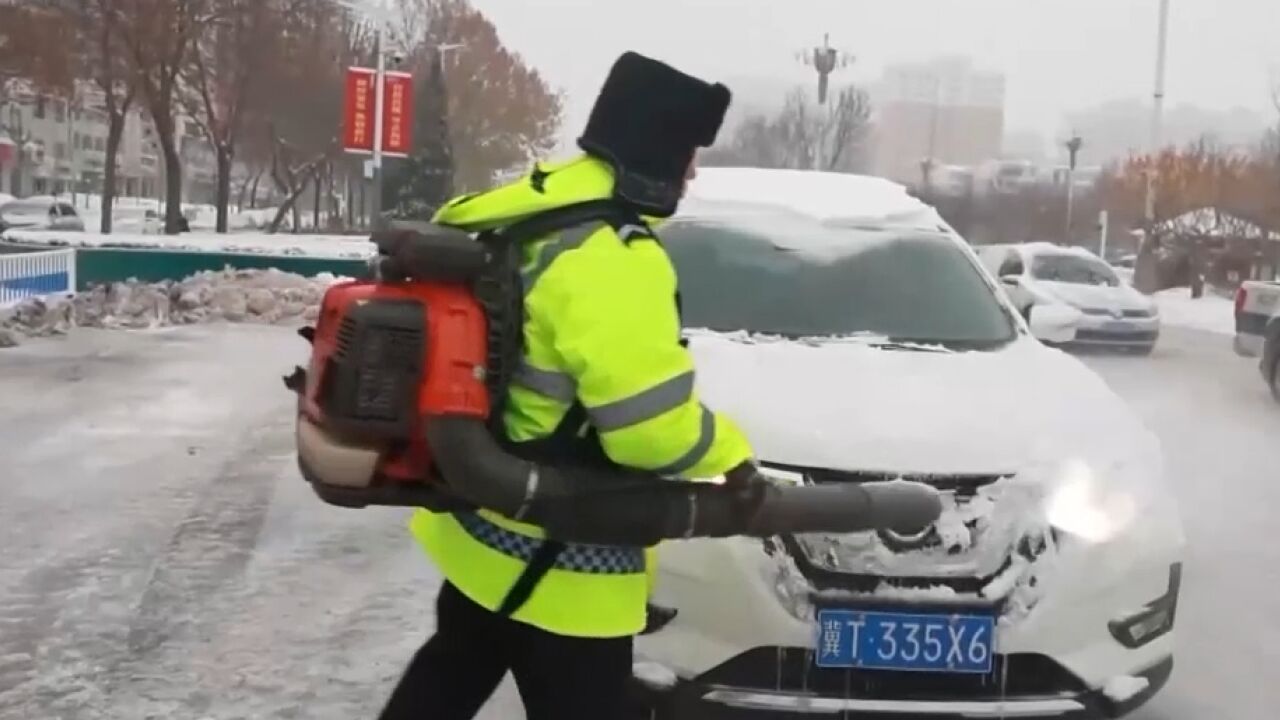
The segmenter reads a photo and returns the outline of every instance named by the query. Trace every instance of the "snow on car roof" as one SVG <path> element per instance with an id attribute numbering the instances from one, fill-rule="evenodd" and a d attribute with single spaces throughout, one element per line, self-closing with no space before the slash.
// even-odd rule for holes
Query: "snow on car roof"
<path id="1" fill-rule="evenodd" d="M 1096 255 L 1086 248 L 1075 246 L 1064 246 L 1046 242 L 1037 242 L 1023 245 L 1031 255 L 1068 255 L 1081 256 L 1096 259 Z"/>
<path id="2" fill-rule="evenodd" d="M 945 224 L 933 208 L 908 194 L 905 187 L 886 179 L 859 175 L 810 171 L 745 168 L 703 168 L 690 186 L 680 214 L 684 216 L 714 214 L 717 208 L 729 205 L 763 205 L 774 206 L 805 215 L 819 221 L 842 225 L 869 225 L 936 230 L 945 228 Z"/>
<path id="3" fill-rule="evenodd" d="M 40 207 L 47 207 L 59 202 L 56 197 L 44 195 L 46 196 L 33 196 L 22 198 L 17 198 L 10 201 L 7 204 L 15 208 Z"/>

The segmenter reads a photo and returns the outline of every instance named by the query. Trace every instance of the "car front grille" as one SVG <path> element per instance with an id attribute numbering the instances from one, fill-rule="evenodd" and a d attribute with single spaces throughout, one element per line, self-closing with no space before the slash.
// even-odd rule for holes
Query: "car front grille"
<path id="1" fill-rule="evenodd" d="M 1085 342 L 1155 342 L 1158 338 L 1158 331 L 1135 331 L 1113 332 L 1088 329 L 1079 329 L 1076 334 L 1076 341 Z"/>
<path id="2" fill-rule="evenodd" d="M 1050 657 L 1036 654 L 997 655 L 991 672 L 983 674 L 960 674 L 902 671 L 888 671 L 817 667 L 812 650 L 803 648 L 758 648 L 737 656 L 699 678 L 699 684 L 775 691 L 783 693 L 808 693 L 821 696 L 930 701 L 978 701 L 1038 697 L 1074 696 L 1089 691 L 1085 684 Z"/>
<path id="3" fill-rule="evenodd" d="M 1015 564 L 1030 565 L 1056 545 L 1057 539 L 1052 528 L 1045 528 L 1044 534 L 1030 533 L 1019 536 L 985 536 L 975 520 L 964 524 L 974 539 L 968 552 L 987 552 L 986 572 L 965 574 L 934 573 L 930 574 L 890 574 L 865 570 L 856 564 L 844 567 L 831 554 L 839 555 L 841 539 L 823 535 L 785 536 L 764 542 L 768 554 L 785 553 L 813 590 L 815 602 L 823 604 L 822 597 L 853 595 L 866 602 L 896 591 L 951 589 L 955 595 L 954 602 L 1002 607 L 1005 597 L 986 597 L 983 592 L 1006 572 L 1016 571 Z M 765 467 L 801 474 L 815 484 L 838 483 L 871 483 L 904 480 L 923 483 L 954 497 L 957 507 L 972 502 L 984 488 L 1013 479 L 1013 474 L 912 474 L 822 469 L 764 462 Z M 931 528 L 923 537 L 909 542 L 882 531 L 873 541 L 891 554 L 906 555 L 922 551 L 956 556 L 966 550 L 943 547 L 943 541 L 936 528 Z M 983 541 L 989 544 L 977 550 Z"/>

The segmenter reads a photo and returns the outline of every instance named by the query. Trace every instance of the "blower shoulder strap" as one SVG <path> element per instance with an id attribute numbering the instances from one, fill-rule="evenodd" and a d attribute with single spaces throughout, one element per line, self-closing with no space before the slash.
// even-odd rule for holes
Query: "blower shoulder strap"
<path id="1" fill-rule="evenodd" d="M 612 199 L 582 202 L 543 212 L 521 220 L 496 231 L 497 237 L 511 243 L 521 243 L 536 240 L 547 235 L 591 222 L 603 221 L 618 229 L 630 226 L 646 228 L 639 215 Z"/>
<path id="2" fill-rule="evenodd" d="M 597 200 L 567 206 L 536 215 L 508 226 L 490 236 L 492 240 L 507 246 L 507 256 L 519 260 L 519 245 L 571 228 L 594 222 L 606 222 L 619 231 L 629 227 L 648 233 L 648 229 L 638 215 L 612 200 Z M 555 566 L 568 545 L 553 539 L 546 539 L 535 550 L 529 562 L 509 590 L 496 613 L 509 618 L 526 604 L 540 583 Z M 536 448 L 539 454 L 545 452 L 546 456 L 539 458 L 525 457 L 531 461 L 551 462 L 573 442 L 578 429 L 586 420 L 585 408 L 575 402 L 552 436 Z M 506 442 L 499 420 L 494 429 L 503 445 L 520 456 L 536 449 L 532 447 L 519 449 Z M 508 350 L 506 362 L 518 362 L 521 349 L 518 343 L 503 343 L 509 349 L 515 347 L 515 357 Z M 509 330 L 522 337 L 521 324 L 507 323 Z"/>

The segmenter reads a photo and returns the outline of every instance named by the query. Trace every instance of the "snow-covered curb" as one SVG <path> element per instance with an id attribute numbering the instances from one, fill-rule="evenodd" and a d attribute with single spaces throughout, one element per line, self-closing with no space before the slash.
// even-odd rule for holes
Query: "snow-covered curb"
<path id="1" fill-rule="evenodd" d="M 196 232 L 172 236 L 155 235 L 139 233 L 115 233 L 108 235 L 89 232 L 31 231 L 10 230 L 0 237 L 3 241 L 14 244 L 50 247 L 153 249 L 206 252 L 343 259 L 367 259 L 375 253 L 375 247 L 364 236 L 305 235 L 250 233 L 217 234 Z"/>
<path id="2" fill-rule="evenodd" d="M 1204 295 L 1198 299 L 1193 299 L 1187 287 L 1164 290 L 1153 296 L 1159 307 L 1163 325 L 1191 329 L 1222 335 L 1234 336 L 1235 332 L 1234 304 L 1232 300 L 1215 294 L 1207 288 Z"/>
<path id="3" fill-rule="evenodd" d="M 62 335 L 77 327 L 137 329 L 216 322 L 271 324 L 308 322 L 315 319 L 325 288 L 341 279 L 327 273 L 311 278 L 275 270 L 226 270 L 199 273 L 179 282 L 144 283 L 132 281 L 99 286 L 68 299 L 31 299 L 0 312 L 0 347 L 10 347 L 19 343 L 24 337 Z"/>

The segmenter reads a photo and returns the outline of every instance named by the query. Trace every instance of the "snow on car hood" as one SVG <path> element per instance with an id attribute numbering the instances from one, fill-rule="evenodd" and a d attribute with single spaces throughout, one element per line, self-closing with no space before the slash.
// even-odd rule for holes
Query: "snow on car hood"
<path id="1" fill-rule="evenodd" d="M 689 335 L 699 371 L 699 392 L 711 407 L 725 412 L 743 427 L 761 459 L 779 463 L 845 470 L 914 474 L 1014 473 L 1050 458 L 1077 459 L 1108 467 L 1158 456 L 1154 438 L 1139 423 L 1120 398 L 1078 360 L 1025 338 L 991 352 L 941 352 L 881 349 L 864 342 L 838 340 L 807 342 L 696 332 Z"/>
<path id="2" fill-rule="evenodd" d="M 1008 597 L 1024 608 L 1033 608 L 1039 592 L 1027 574 L 1045 569 L 1051 525 L 1075 533 L 1100 533 L 1090 541 L 1102 541 L 1143 524 L 1146 510 L 1170 499 L 1163 486 L 1161 451 L 1156 439 L 1103 381 L 1076 359 L 1024 337 L 997 351 L 954 352 L 879 348 L 862 340 L 799 341 L 699 332 L 689 333 L 699 372 L 698 385 L 703 401 L 737 421 L 763 462 L 834 470 L 867 472 L 929 480 L 948 475 L 1001 476 L 966 499 L 944 494 L 944 513 L 936 527 L 941 544 L 904 553 L 890 549 L 873 533 L 799 538 L 810 561 L 831 571 L 890 577 L 934 578 L 942 584 L 921 589 L 883 585 L 875 594 L 886 597 L 955 597 L 947 578 L 984 578 L 981 597 Z M 799 614 L 812 591 L 791 562 L 781 555 L 763 566 L 780 593 L 798 603 L 791 610 Z M 1042 549 L 1035 562 L 1014 552 L 1029 541 Z"/>
<path id="3" fill-rule="evenodd" d="M 1069 304 L 1079 308 L 1094 308 L 1104 310 L 1144 310 L 1153 308 L 1153 303 L 1134 288 L 1124 284 L 1115 287 L 1035 280 L 1032 289 L 1049 298 Z"/>

